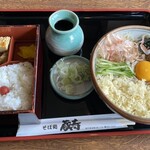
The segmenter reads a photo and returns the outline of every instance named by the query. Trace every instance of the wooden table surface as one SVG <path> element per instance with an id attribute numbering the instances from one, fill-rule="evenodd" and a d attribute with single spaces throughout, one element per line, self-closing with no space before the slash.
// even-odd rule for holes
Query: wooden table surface
<path id="1" fill-rule="evenodd" d="M 79 150 L 83 149 L 88 150 L 98 150 L 102 149 L 109 150 L 119 150 L 117 149 L 125 150 L 129 149 L 134 150 L 138 149 L 139 150 L 149 150 L 150 148 L 150 135 L 130 135 L 128 136 L 110 136 L 100 137 L 102 136 L 96 137 L 79 138 L 69 139 L 57 139 L 49 140 L 51 139 L 43 140 L 39 140 L 21 141 L 1 142 L 0 145 L 0 149 L 3 150 L 41 150 L 39 149 L 46 150 L 59 150 L 57 149 L 66 150 Z M 75 10 L 97 10 L 117 8 L 118 9 L 144 9 L 150 11 L 150 0 L 4 0 L 0 0 L 0 9 L 4 11 L 13 10 L 32 10 L 30 9 L 43 11 L 46 10 L 56 10 L 64 8 L 66 9 Z"/>

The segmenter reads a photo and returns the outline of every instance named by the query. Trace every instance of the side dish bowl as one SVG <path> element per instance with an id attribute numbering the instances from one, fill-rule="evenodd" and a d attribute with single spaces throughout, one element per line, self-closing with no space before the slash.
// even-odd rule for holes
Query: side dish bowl
<path id="1" fill-rule="evenodd" d="M 137 123 L 146 124 L 150 125 L 150 98 L 147 90 L 150 86 L 145 80 L 141 80 L 137 79 L 135 72 L 134 73 L 135 66 L 141 59 L 145 60 L 145 54 L 139 50 L 139 46 L 144 36 L 148 37 L 148 40 L 150 40 L 150 27 L 147 26 L 132 25 L 128 26 L 125 26 L 117 28 L 107 33 L 101 37 L 94 47 L 92 51 L 90 61 L 90 65 L 92 80 L 94 87 L 96 91 L 99 96 L 110 109 L 128 119 Z M 99 58 L 101 58 L 110 62 L 125 62 L 129 62 L 129 68 L 131 72 L 127 78 L 126 74 L 122 76 L 122 70 L 120 73 L 121 75 L 114 75 L 114 73 L 109 73 L 105 70 L 102 72 L 98 71 L 97 63 Z M 123 42 L 122 37 L 127 40 L 125 44 L 132 44 L 127 48 L 130 49 L 132 45 L 136 45 L 135 49 L 126 54 L 126 47 Z M 138 98 L 142 91 L 142 86 L 137 85 L 144 85 L 146 90 L 143 93 L 143 98 Z M 119 55 L 112 49 L 119 49 Z M 107 80 L 106 76 L 111 77 L 113 76 L 113 79 Z M 100 70 L 102 70 L 102 62 L 99 66 Z M 147 110 L 147 117 L 144 113 L 145 110 Z M 136 55 L 129 55 L 133 53 L 136 51 Z M 125 84 L 121 85 L 119 81 Z M 110 66 L 110 70 L 114 69 Z M 141 56 L 137 56 L 138 53 Z M 121 55 L 127 55 L 125 57 Z M 132 84 L 129 82 L 131 80 Z M 127 95 L 126 93 L 131 93 Z M 118 47 L 114 46 L 118 45 Z M 122 86 L 126 85 L 126 87 Z M 133 58 L 133 60 L 130 59 Z"/>
<path id="2" fill-rule="evenodd" d="M 91 81 L 90 72 L 90 65 L 89 60 L 83 57 L 75 55 L 73 55 L 69 56 L 63 57 L 56 62 L 50 70 L 50 81 L 52 86 L 56 93 L 64 98 L 72 100 L 75 100 L 83 98 L 89 94 L 90 94 L 93 89 L 93 86 Z"/>

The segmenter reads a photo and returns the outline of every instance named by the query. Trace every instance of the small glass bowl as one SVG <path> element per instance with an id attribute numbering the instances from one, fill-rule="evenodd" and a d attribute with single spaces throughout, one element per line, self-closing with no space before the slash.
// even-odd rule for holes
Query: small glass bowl
<path id="1" fill-rule="evenodd" d="M 93 87 L 92 82 L 90 77 L 89 80 L 84 81 L 81 83 L 75 84 L 71 84 L 71 90 L 72 90 L 70 94 L 66 93 L 63 89 L 60 89 L 60 87 L 58 87 L 59 74 L 57 70 L 58 68 L 58 64 L 63 62 L 63 66 L 67 65 L 68 63 L 73 64 L 71 63 L 79 62 L 81 64 L 85 65 L 89 65 L 89 72 L 90 70 L 90 65 L 89 60 L 83 57 L 75 55 L 70 55 L 72 56 L 67 56 L 60 59 L 54 64 L 50 70 L 50 81 L 53 88 L 56 93 L 64 98 L 68 99 L 73 100 L 81 99 L 85 97 L 91 93 L 93 89 Z"/>

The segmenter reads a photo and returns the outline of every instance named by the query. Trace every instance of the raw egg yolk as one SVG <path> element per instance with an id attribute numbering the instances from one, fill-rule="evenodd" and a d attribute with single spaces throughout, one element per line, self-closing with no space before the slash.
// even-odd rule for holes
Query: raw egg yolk
<path id="1" fill-rule="evenodd" d="M 135 67 L 135 71 L 136 77 L 140 80 L 145 79 L 143 80 L 150 81 L 150 62 L 148 61 L 141 61 L 137 63 Z"/>

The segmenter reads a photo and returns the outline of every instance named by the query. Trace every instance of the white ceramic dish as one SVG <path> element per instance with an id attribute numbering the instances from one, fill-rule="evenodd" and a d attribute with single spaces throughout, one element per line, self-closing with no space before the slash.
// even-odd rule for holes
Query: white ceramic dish
<path id="1" fill-rule="evenodd" d="M 95 89 L 97 92 L 99 96 L 106 104 L 109 108 L 115 112 L 119 113 L 119 114 L 128 119 L 139 123 L 146 124 L 150 124 L 150 118 L 146 118 L 133 115 L 129 113 L 128 112 L 121 109 L 109 100 L 109 98 L 107 98 L 103 91 L 100 87 L 97 81 L 96 74 L 96 67 L 95 67 L 97 56 L 98 58 L 100 53 L 101 47 L 101 46 L 104 42 L 107 37 L 111 34 L 115 35 L 119 35 L 128 36 L 132 39 L 138 41 L 143 35 L 147 35 L 150 36 L 150 27 L 144 26 L 134 25 L 130 25 L 132 26 L 126 26 L 115 29 L 106 34 L 102 37 L 98 41 L 93 49 L 90 60 L 90 64 L 92 77 L 92 81 Z"/>
<path id="2" fill-rule="evenodd" d="M 90 71 L 89 60 L 83 57 L 75 55 L 71 55 L 73 56 L 67 56 L 60 59 L 56 62 L 50 70 L 50 81 L 52 86 L 56 93 L 64 98 L 72 100 L 75 100 L 83 98 L 92 92 L 93 88 L 92 81 L 91 83 Z M 80 63 L 80 65 L 85 65 L 89 67 L 89 80 L 87 80 L 81 83 L 77 84 L 75 84 L 71 83 L 70 88 L 67 90 L 71 90 L 69 92 L 63 91 L 65 90 L 59 87 L 61 86 L 59 86 L 61 83 L 58 81 L 63 78 L 67 78 L 64 76 L 65 77 L 60 77 L 60 74 L 58 70 L 58 65 L 60 65 L 60 63 L 63 63 L 63 65 L 61 69 L 69 63 L 70 64 L 73 66 L 74 66 L 74 63 Z M 57 83 L 59 82 L 59 84 Z"/>

